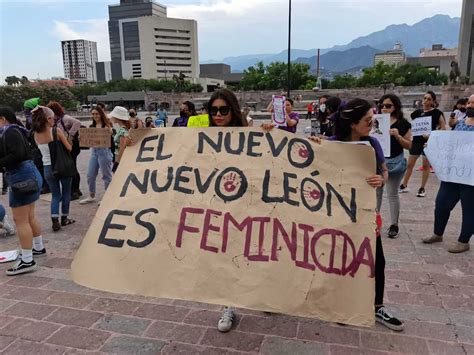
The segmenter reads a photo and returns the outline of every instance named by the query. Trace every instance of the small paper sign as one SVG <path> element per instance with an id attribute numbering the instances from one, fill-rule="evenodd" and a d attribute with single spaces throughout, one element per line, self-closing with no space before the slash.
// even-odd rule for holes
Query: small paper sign
<path id="1" fill-rule="evenodd" d="M 273 109 L 272 118 L 273 123 L 277 126 L 286 126 L 286 120 L 285 103 L 286 99 L 285 96 L 281 96 L 273 95 L 272 98 Z"/>
<path id="2" fill-rule="evenodd" d="M 390 157 L 391 153 L 390 124 L 390 114 L 375 114 L 373 117 L 373 127 L 370 136 L 375 137 L 379 142 L 383 150 L 385 157 Z"/>
<path id="3" fill-rule="evenodd" d="M 411 121 L 412 129 L 412 133 L 414 137 L 417 136 L 421 136 L 426 134 L 430 134 L 432 130 L 432 119 L 431 115 L 426 117 L 420 117 L 415 119 Z"/>
<path id="4" fill-rule="evenodd" d="M 18 258 L 19 252 L 19 250 L 10 250 L 12 251 L 8 251 L 0 252 L 0 263 L 4 263 L 14 261 Z"/>
<path id="5" fill-rule="evenodd" d="M 81 147 L 96 148 L 109 148 L 111 145 L 111 130 L 108 128 L 80 128 L 79 139 Z"/>

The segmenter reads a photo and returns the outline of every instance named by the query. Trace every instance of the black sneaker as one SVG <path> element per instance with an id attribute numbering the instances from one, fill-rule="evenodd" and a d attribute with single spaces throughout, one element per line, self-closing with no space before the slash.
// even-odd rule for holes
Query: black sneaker
<path id="1" fill-rule="evenodd" d="M 404 324 L 390 313 L 386 310 L 384 306 L 378 308 L 376 308 L 375 315 L 375 317 L 376 321 L 382 324 L 392 330 L 397 331 L 402 331 L 404 327 Z"/>
<path id="2" fill-rule="evenodd" d="M 37 250 L 33 248 L 32 251 L 33 256 L 41 256 L 46 255 L 46 249 L 44 248 L 41 250 Z"/>
<path id="3" fill-rule="evenodd" d="M 388 238 L 394 239 L 398 237 L 399 232 L 399 228 L 398 225 L 391 225 L 388 230 L 387 234 Z"/>
<path id="4" fill-rule="evenodd" d="M 25 262 L 20 258 L 13 266 L 6 271 L 7 276 L 12 276 L 21 274 L 31 272 L 36 270 L 36 264 L 34 260 L 33 259 L 30 263 Z"/>
<path id="5" fill-rule="evenodd" d="M 425 197 L 426 195 L 425 189 L 421 187 L 420 187 L 417 194 L 417 197 Z"/>
<path id="6" fill-rule="evenodd" d="M 71 195 L 71 201 L 77 200 L 81 197 L 80 196 L 77 192 L 73 192 Z"/>

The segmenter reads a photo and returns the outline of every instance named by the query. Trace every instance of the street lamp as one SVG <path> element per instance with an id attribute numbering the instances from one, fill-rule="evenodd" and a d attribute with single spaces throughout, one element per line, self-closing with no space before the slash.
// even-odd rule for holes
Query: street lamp
<path id="1" fill-rule="evenodd" d="M 288 31 L 288 67 L 287 72 L 288 70 L 287 85 L 287 98 L 290 98 L 290 87 L 291 79 L 290 81 L 291 69 L 291 0 L 289 0 L 289 12 Z"/>

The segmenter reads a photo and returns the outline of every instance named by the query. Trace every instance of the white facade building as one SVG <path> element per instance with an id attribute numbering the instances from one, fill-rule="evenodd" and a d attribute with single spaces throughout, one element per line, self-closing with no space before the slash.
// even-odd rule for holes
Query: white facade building
<path id="1" fill-rule="evenodd" d="M 95 64 L 98 59 L 96 42 L 81 39 L 79 40 L 75 40 L 61 41 L 61 44 L 63 56 L 63 62 L 65 77 L 73 81 L 79 85 L 89 82 L 97 82 L 97 73 L 95 68 Z"/>

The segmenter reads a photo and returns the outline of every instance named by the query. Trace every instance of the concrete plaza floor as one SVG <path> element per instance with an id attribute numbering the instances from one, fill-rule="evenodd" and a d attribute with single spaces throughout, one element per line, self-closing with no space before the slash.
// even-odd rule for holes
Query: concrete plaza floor
<path id="1" fill-rule="evenodd" d="M 432 233 L 434 201 L 438 186 L 437 178 L 431 174 L 425 199 L 414 196 L 420 182 L 421 172 L 415 172 L 410 185 L 412 192 L 401 196 L 402 205 L 400 238 L 393 240 L 384 237 L 384 248 L 387 261 L 385 300 L 389 308 L 405 322 L 405 331 L 397 333 L 377 324 L 374 328 L 361 328 L 334 324 L 313 320 L 239 309 L 234 329 L 225 335 L 215 329 L 221 307 L 208 304 L 107 293 L 86 288 L 73 283 L 69 277 L 70 264 L 95 213 L 97 204 L 82 206 L 76 200 L 71 204 L 71 216 L 78 222 L 52 234 L 49 215 L 49 202 L 43 196 L 37 205 L 37 212 L 43 224 L 48 257 L 38 258 L 39 270 L 33 274 L 7 278 L 4 272 L 9 264 L 0 264 L 0 354 L 120 353 L 135 354 L 373 354 L 400 353 L 425 354 L 474 354 L 474 279 L 473 250 L 457 256 L 447 253 L 448 242 L 455 241 L 459 232 L 460 216 L 459 207 L 453 212 L 444 243 L 423 245 L 420 238 Z M 79 157 L 79 167 L 82 174 L 82 191 L 87 192 L 85 173 L 90 152 L 84 150 Z M 17 237 L 0 239 L 0 250 L 7 250 L 17 247 Z M 384 199 L 383 212 L 384 220 L 388 220 L 387 203 Z M 5 205 L 6 196 L 0 198 Z"/>

